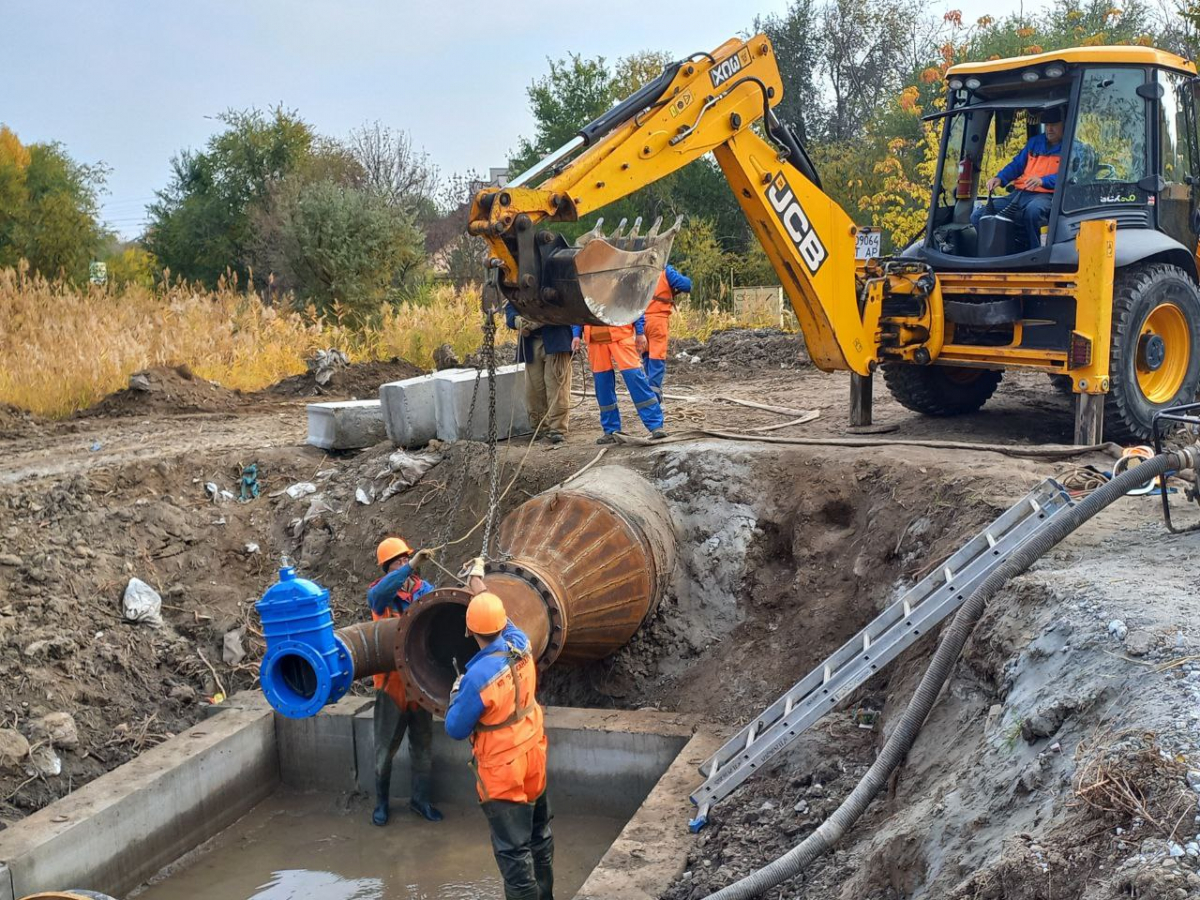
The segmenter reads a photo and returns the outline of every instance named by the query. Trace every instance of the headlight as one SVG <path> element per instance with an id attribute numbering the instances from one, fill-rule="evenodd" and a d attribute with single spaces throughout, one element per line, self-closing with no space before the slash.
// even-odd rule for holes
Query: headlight
<path id="1" fill-rule="evenodd" d="M 1027 70 L 1022 73 L 1022 80 L 1028 83 L 1036 82 L 1039 78 L 1039 74 L 1034 70 Z"/>
<path id="2" fill-rule="evenodd" d="M 1055 63 L 1045 67 L 1045 75 L 1049 78 L 1054 79 L 1062 77 L 1065 73 L 1065 66 L 1059 63 Z"/>
<path id="3" fill-rule="evenodd" d="M 962 79 L 956 78 L 951 78 L 948 82 L 950 89 L 954 90 L 958 90 L 962 88 L 964 83 L 963 83 Z"/>
<path id="4" fill-rule="evenodd" d="M 977 90 L 981 85 L 981 80 L 976 77 L 967 78 L 965 83 L 967 88 L 971 90 Z"/>

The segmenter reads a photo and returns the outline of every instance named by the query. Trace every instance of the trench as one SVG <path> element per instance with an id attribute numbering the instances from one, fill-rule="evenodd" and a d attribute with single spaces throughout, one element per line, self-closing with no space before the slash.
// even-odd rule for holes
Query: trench
<path id="1" fill-rule="evenodd" d="M 814 450 L 741 447 L 704 442 L 655 450 L 630 461 L 666 501 L 680 548 L 663 599 L 618 652 L 582 665 L 555 665 L 545 672 L 540 698 L 548 707 L 550 801 L 555 813 L 557 894 L 585 898 L 620 896 L 634 884 L 648 896 L 682 896 L 678 880 L 699 842 L 686 831 L 699 764 L 720 745 L 722 736 L 774 699 L 891 602 L 896 585 L 957 545 L 991 509 L 961 499 L 962 488 L 905 460 L 882 461 L 863 451 L 833 459 Z M 8 876 L 15 896 L 71 885 L 144 900 L 271 900 L 307 896 L 368 900 L 397 897 L 458 900 L 497 895 L 499 884 L 464 744 L 452 742 L 435 726 L 433 798 L 447 818 L 428 825 L 407 811 L 407 748 L 400 749 L 393 775 L 392 821 L 383 829 L 370 824 L 373 785 L 371 698 L 351 694 L 307 720 L 274 715 L 258 691 L 233 697 L 223 712 L 0 833 L 0 899 Z M 462 607 L 445 607 L 410 636 L 415 645 L 428 645 L 429 679 L 446 685 L 473 648 L 462 640 Z M 299 657 L 284 657 L 282 680 L 300 701 L 313 696 L 313 673 Z M 849 709 L 884 707 L 887 672 L 852 696 Z M 718 810 L 706 841 L 739 828 L 744 804 L 729 804 L 737 823 Z M 875 736 L 858 731 L 846 745 L 845 760 L 869 756 Z M 832 782 L 835 774 L 822 770 L 807 779 Z"/>

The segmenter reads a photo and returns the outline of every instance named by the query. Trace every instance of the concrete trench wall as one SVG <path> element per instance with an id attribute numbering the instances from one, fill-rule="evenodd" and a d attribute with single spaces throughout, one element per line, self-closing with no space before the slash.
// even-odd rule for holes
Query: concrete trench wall
<path id="1" fill-rule="evenodd" d="M 41 891 L 77 888 L 124 896 L 164 868 L 239 819 L 279 787 L 330 792 L 373 792 L 372 699 L 351 696 L 306 720 L 291 720 L 276 716 L 256 691 L 230 698 L 219 713 L 0 833 L 0 900 L 13 900 Z M 577 896 L 655 898 L 681 873 L 690 840 L 686 826 L 690 810 L 688 792 L 700 782 L 696 768 L 720 743 L 714 736 L 695 732 L 691 719 L 667 713 L 547 708 L 551 805 L 559 811 L 632 817 Z M 451 741 L 435 724 L 434 799 L 468 801 L 476 797 L 467 743 Z M 393 773 L 393 794 L 407 797 L 409 774 L 406 748 L 402 748 Z"/>

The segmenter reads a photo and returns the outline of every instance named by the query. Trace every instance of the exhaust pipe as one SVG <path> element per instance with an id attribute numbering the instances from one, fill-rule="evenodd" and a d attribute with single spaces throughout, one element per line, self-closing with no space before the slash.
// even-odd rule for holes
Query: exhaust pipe
<path id="1" fill-rule="evenodd" d="M 503 559 L 488 566 L 485 582 L 503 601 L 510 619 L 527 634 L 540 669 L 556 663 L 581 664 L 601 659 L 621 648 L 656 609 L 671 579 L 675 564 L 676 536 L 664 499 L 644 478 L 622 467 L 600 467 L 526 502 L 503 519 L 498 537 Z M 432 711 L 444 714 L 453 682 L 479 647 L 466 633 L 465 618 L 471 594 L 463 588 L 438 588 L 411 604 L 403 616 L 334 629 L 328 591 L 286 566 L 257 605 L 268 646 L 259 672 L 262 688 L 272 707 L 285 716 L 304 719 L 341 698 L 354 680 L 389 671 L 400 670 L 410 698 Z"/>
<path id="2" fill-rule="evenodd" d="M 577 665 L 601 659 L 622 647 L 655 610 L 673 575 L 677 536 L 662 496 L 641 476 L 621 467 L 601 467 L 585 473 L 573 482 L 537 496 L 509 514 L 501 524 L 499 540 L 503 560 L 489 564 L 485 582 L 503 601 L 510 619 L 529 637 L 533 654 L 542 670 L 558 662 Z M 396 650 L 409 697 L 432 711 L 444 714 L 456 673 L 479 649 L 473 639 L 465 636 L 465 613 L 471 594 L 459 588 L 432 592 L 414 603 L 398 621 Z"/>

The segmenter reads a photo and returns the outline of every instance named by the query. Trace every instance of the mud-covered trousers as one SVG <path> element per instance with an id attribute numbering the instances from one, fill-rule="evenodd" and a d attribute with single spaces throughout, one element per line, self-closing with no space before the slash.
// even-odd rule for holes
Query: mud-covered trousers
<path id="1" fill-rule="evenodd" d="M 525 803 L 499 800 L 482 802 L 481 806 L 489 823 L 494 854 L 503 880 L 505 900 L 553 900 L 553 839 L 550 826 L 552 816 L 545 791 L 537 800 L 531 803 Z"/>
<path id="2" fill-rule="evenodd" d="M 427 802 L 432 769 L 432 713 L 420 708 L 402 710 L 386 691 L 376 691 L 374 708 L 375 773 L 377 786 L 384 791 L 390 784 L 393 761 L 407 731 L 409 735 L 409 748 L 412 777 L 412 798 Z"/>

